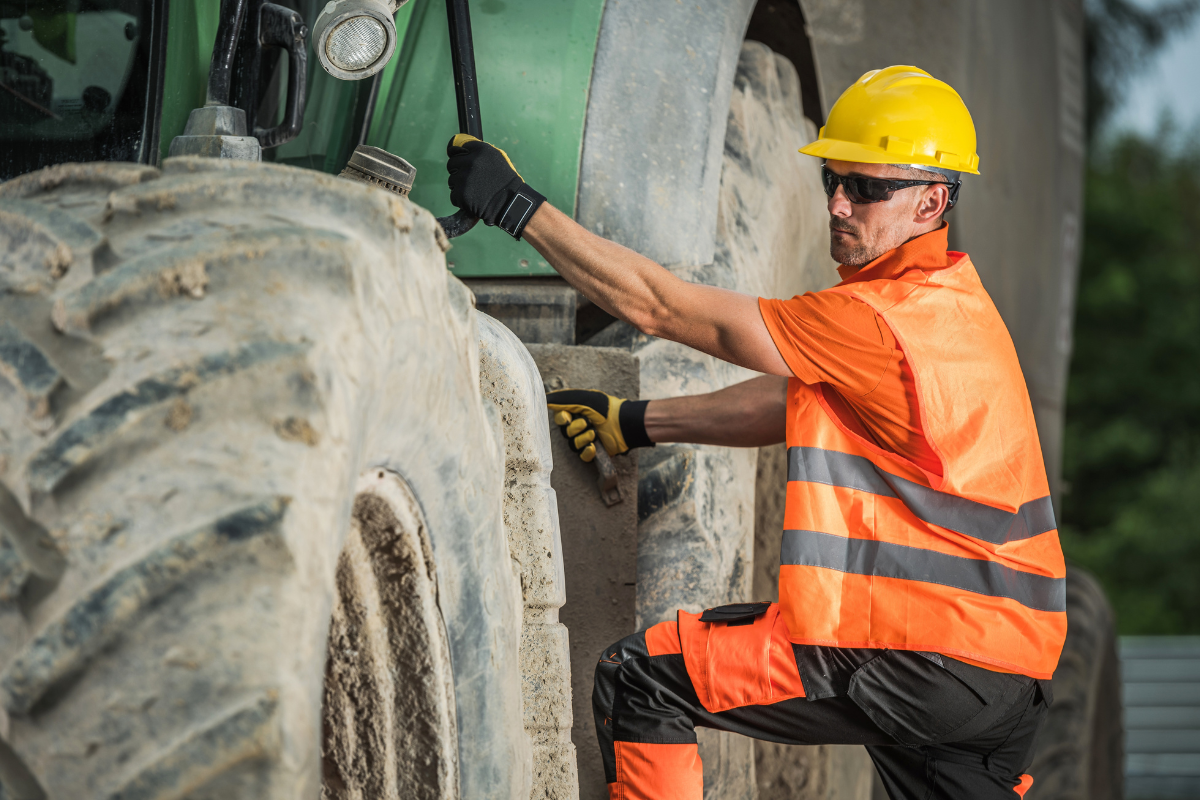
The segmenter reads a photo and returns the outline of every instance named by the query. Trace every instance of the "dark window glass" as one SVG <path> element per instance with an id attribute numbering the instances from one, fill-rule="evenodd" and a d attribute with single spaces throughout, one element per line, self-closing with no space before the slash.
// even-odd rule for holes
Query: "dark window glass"
<path id="1" fill-rule="evenodd" d="M 156 150 L 166 4 L 149 0 L 0 0 L 0 180 L 56 163 L 96 161 L 150 161 Z"/>

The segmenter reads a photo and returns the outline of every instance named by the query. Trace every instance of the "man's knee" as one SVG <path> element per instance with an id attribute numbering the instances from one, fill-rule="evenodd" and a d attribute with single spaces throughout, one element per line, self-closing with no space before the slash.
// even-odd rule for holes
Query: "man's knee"
<path id="1" fill-rule="evenodd" d="M 681 679 L 690 691 L 690 683 L 683 672 L 682 649 L 676 621 L 672 620 L 628 636 L 611 645 L 602 652 L 594 677 L 593 704 L 597 724 L 613 715 L 619 684 L 624 686 L 623 691 L 638 693 L 646 689 L 656 693 L 660 680 L 673 685 Z M 658 656 L 680 656 L 680 663 L 669 668 L 664 664 L 651 666 L 650 660 Z M 668 670 L 666 674 L 660 674 L 664 669 Z"/>
<path id="2" fill-rule="evenodd" d="M 646 631 L 640 631 L 623 638 L 605 649 L 600 655 L 600 663 L 619 663 L 629 658 L 644 657 L 648 655 L 646 644 Z"/>
<path id="3" fill-rule="evenodd" d="M 676 621 L 672 620 L 657 624 L 646 630 L 632 634 L 607 647 L 601 654 L 595 675 L 593 701 L 597 708 L 611 709 L 613 700 L 613 689 L 618 671 L 623 663 L 631 659 L 673 654 L 680 654 L 682 650 Z"/>
<path id="4" fill-rule="evenodd" d="M 644 657 L 648 655 L 645 632 L 641 631 L 624 638 L 606 648 L 601 654 L 594 678 L 593 705 L 598 718 L 610 715 L 614 700 L 617 674 L 623 662 L 631 658 Z"/>

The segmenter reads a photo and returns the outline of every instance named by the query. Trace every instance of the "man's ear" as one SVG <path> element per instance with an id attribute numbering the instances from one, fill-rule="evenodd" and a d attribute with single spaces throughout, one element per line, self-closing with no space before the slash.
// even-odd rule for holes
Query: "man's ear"
<path id="1" fill-rule="evenodd" d="M 942 217 L 948 209 L 949 199 L 949 187 L 944 184 L 934 184 L 925 187 L 921 198 L 914 213 L 914 223 L 921 224 L 932 222 Z"/>

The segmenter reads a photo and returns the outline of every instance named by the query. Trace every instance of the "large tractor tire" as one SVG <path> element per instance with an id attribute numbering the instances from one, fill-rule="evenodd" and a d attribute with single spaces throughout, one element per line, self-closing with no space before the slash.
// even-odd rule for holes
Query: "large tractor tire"
<path id="1" fill-rule="evenodd" d="M 1026 800 L 1121 800 L 1124 796 L 1124 740 L 1120 669 L 1113 612 L 1097 580 L 1084 571 L 1069 565 L 1067 573 L 1067 603 L 1068 631 L 1065 646 L 1052 681 L 1054 701 L 1038 738 L 1038 750 L 1029 772 L 1035 778 Z"/>
<path id="2" fill-rule="evenodd" d="M 121 164 L 59 165 L 0 185 L 0 700 L 0 797 L 81 800 L 516 797 L 529 786 L 530 749 L 521 724 L 519 657 L 521 598 L 500 519 L 504 453 L 478 388 L 478 340 L 469 292 L 444 270 L 445 239 L 431 214 L 380 190 L 308 171 L 272 165 L 185 158 L 167 161 L 163 170 Z"/>

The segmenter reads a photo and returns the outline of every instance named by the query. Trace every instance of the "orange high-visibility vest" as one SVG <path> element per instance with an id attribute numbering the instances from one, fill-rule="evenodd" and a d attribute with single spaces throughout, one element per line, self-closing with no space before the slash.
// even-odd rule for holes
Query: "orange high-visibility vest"
<path id="1" fill-rule="evenodd" d="M 1010 336 L 967 255 L 951 252 L 952 266 L 933 270 L 911 269 L 896 278 L 846 284 L 833 288 L 868 304 L 889 326 L 912 369 L 922 430 L 941 464 L 940 473 L 929 472 L 856 434 L 839 420 L 827 400 L 830 386 L 789 380 L 787 423 L 788 477 L 779 589 L 782 612 L 793 643 L 932 651 L 1048 680 L 1055 668 L 1066 636 L 1065 571 L 1035 422 L 1024 379 Z"/>

